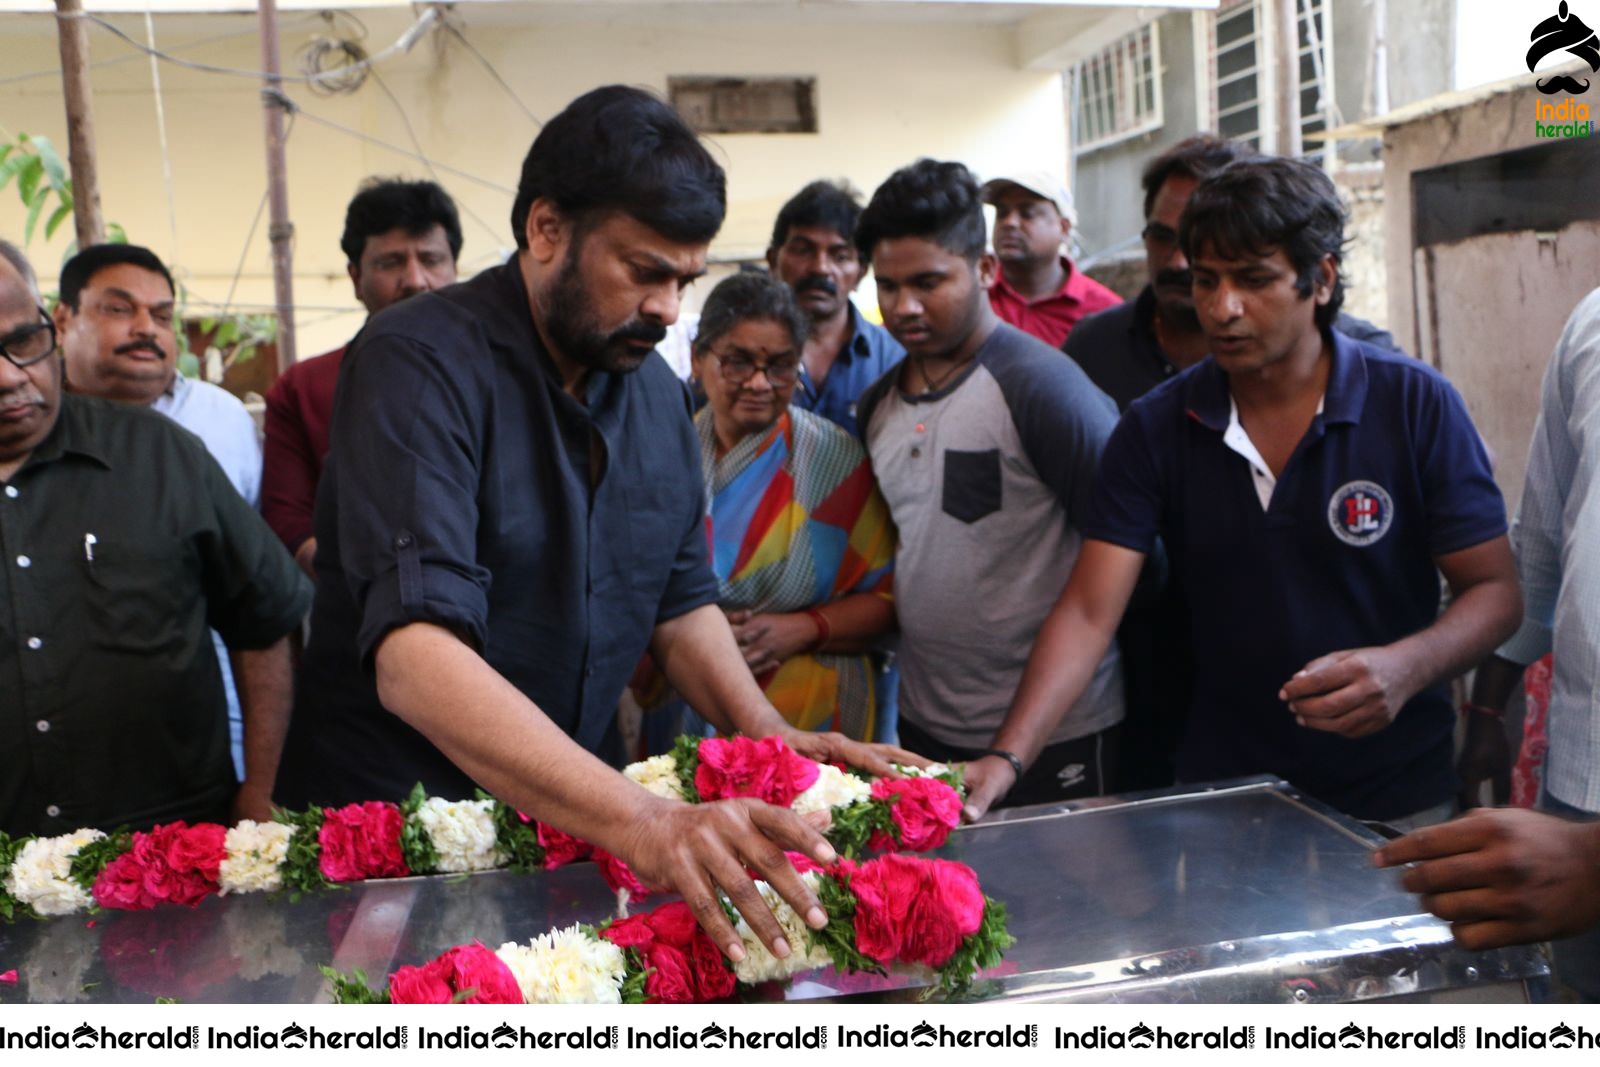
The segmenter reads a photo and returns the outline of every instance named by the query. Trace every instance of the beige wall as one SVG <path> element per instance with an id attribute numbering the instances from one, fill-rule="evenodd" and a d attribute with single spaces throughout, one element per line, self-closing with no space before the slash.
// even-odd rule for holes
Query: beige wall
<path id="1" fill-rule="evenodd" d="M 1529 443 L 1538 412 L 1542 375 L 1566 319 L 1579 300 L 1600 282 L 1600 223 L 1576 221 L 1557 233 L 1520 232 L 1483 235 L 1422 249 L 1413 248 L 1411 174 L 1417 170 L 1491 155 L 1535 144 L 1534 101 L 1542 98 L 1530 85 L 1387 130 L 1384 140 L 1384 220 L 1390 327 L 1401 346 L 1438 367 L 1457 386 L 1496 460 L 1496 478 L 1513 513 L 1520 501 Z"/>
<path id="2" fill-rule="evenodd" d="M 981 172 L 1011 165 L 1062 168 L 1066 153 L 1061 84 L 1053 73 L 1015 69 L 1012 34 L 1005 25 L 891 21 L 840 26 L 809 19 L 642 24 L 570 17 L 555 22 L 511 4 L 457 14 L 466 33 L 538 116 L 548 116 L 584 90 L 612 80 L 663 88 L 668 74 L 813 75 L 818 79 L 819 135 L 720 137 L 714 146 L 730 177 L 730 212 L 712 257 L 730 259 L 760 255 L 778 206 L 801 185 L 815 177 L 848 177 L 867 193 L 893 169 L 923 154 L 964 160 Z M 257 82 L 161 66 L 177 213 L 175 240 L 168 210 L 149 65 L 142 56 L 93 71 L 105 216 L 179 265 L 197 310 L 224 299 L 242 252 L 245 264 L 234 302 L 260 307 L 272 301 L 264 219 L 247 249 L 244 242 L 266 186 Z M 442 172 L 441 181 L 481 222 L 464 216 L 463 270 L 472 272 L 497 261 L 510 247 L 508 215 L 518 166 L 537 128 L 459 43 L 436 33 L 413 51 L 380 65 L 379 72 L 408 114 L 427 155 L 501 189 Z M 302 115 L 289 141 L 290 206 L 298 234 L 295 283 L 302 356 L 342 343 L 361 321 L 337 246 L 344 205 L 363 175 L 427 176 L 426 165 L 319 126 Z M 254 69 L 259 63 L 253 16 L 156 17 L 158 46 L 215 65 Z M 394 104 L 372 79 L 353 96 L 320 97 L 299 86 L 289 94 L 307 111 L 396 145 L 410 144 Z M 65 152 L 60 82 L 54 76 L 0 85 L 0 123 L 7 131 L 49 134 Z M 53 22 L 41 16 L 0 15 L 0 71 L 24 73 L 56 66 Z M 392 42 L 410 22 L 409 12 L 362 10 L 372 52 Z M 297 51 L 324 24 L 312 14 L 284 15 L 285 71 L 298 62 Z M 47 287 L 53 283 L 71 226 L 47 244 L 36 237 L 29 250 Z M 0 190 L 0 234 L 20 236 L 23 215 L 13 189 Z M 133 55 L 128 46 L 92 28 L 93 60 L 100 62 Z M 143 40 L 143 20 L 120 17 L 118 26 Z M 224 34 L 237 36 L 191 48 L 195 41 Z"/>

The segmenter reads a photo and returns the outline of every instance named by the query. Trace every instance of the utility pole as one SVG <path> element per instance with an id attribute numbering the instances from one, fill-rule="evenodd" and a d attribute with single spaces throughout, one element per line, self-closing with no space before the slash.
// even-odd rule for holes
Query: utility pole
<path id="1" fill-rule="evenodd" d="M 269 210 L 269 229 L 279 330 L 276 344 L 279 375 L 296 362 L 292 265 L 294 227 L 289 217 L 286 180 L 284 127 L 275 0 L 258 0 L 262 66 L 266 80 L 263 95 Z"/>
<path id="2" fill-rule="evenodd" d="M 1280 132 L 1278 143 L 1279 154 L 1297 159 L 1303 151 L 1300 104 L 1300 74 L 1298 0 L 1278 0 L 1279 34 L 1277 92 L 1278 127 Z"/>
<path id="3" fill-rule="evenodd" d="M 61 60 L 68 135 L 69 163 L 73 194 L 75 231 L 79 250 L 103 242 L 105 229 L 101 207 L 94 149 L 94 130 L 92 96 L 88 70 L 88 41 L 81 0 L 56 0 L 58 19 L 58 41 Z"/>

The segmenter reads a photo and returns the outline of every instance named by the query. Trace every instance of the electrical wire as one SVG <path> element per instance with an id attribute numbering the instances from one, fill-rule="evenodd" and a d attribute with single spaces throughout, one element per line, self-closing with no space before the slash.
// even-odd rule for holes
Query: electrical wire
<path id="1" fill-rule="evenodd" d="M 259 31 L 255 26 L 250 28 L 171 46 L 174 51 L 198 48 L 224 41 L 246 36 L 258 35 Z M 0 79 L 0 86 L 44 78 L 59 78 L 62 70 L 59 66 L 12 75 Z M 89 64 L 89 69 L 98 70 L 135 62 L 145 57 L 138 54 L 131 54 L 96 61 Z"/>
<path id="2" fill-rule="evenodd" d="M 458 26 L 447 20 L 443 25 L 479 62 L 493 79 L 517 105 L 537 128 L 542 128 L 544 122 L 526 104 L 492 64 L 466 37 Z"/>
<path id="3" fill-rule="evenodd" d="M 438 161 L 427 156 L 309 112 L 278 90 L 262 89 L 262 95 L 291 113 L 300 116 L 313 123 L 331 129 L 406 157 L 416 159 L 438 170 L 514 197 L 516 193 L 515 189 Z"/>
<path id="4" fill-rule="evenodd" d="M 108 20 L 87 12 L 56 13 L 59 19 L 80 18 L 98 26 L 137 50 L 178 66 L 202 72 L 261 80 L 273 80 L 284 83 L 311 84 L 317 80 L 317 75 L 270 74 L 266 72 L 218 66 L 189 60 L 153 49 L 130 36 Z M 356 64 L 341 68 L 346 74 L 358 69 L 368 69 L 398 53 L 409 50 L 421 36 L 435 25 L 441 17 L 437 8 L 427 8 L 394 44 Z"/>
<path id="5" fill-rule="evenodd" d="M 439 184 L 443 184 L 434 165 L 423 152 L 422 146 L 411 121 L 405 109 L 398 98 L 390 89 L 383 78 L 375 70 L 370 72 L 374 82 L 388 98 L 394 107 L 416 152 L 417 157 L 423 161 L 434 181 Z M 503 231 L 496 229 L 486 222 L 464 202 L 458 202 L 459 209 L 479 225 L 498 245 L 503 239 Z"/>

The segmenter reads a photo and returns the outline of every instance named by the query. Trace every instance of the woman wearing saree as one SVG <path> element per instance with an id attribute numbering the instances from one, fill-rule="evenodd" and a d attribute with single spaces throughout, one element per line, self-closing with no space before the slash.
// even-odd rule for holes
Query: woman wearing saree
<path id="1" fill-rule="evenodd" d="M 791 723 L 803 729 L 837 730 L 857 739 L 873 741 L 877 715 L 870 648 L 893 626 L 892 577 L 895 534 L 863 447 L 845 431 L 822 417 L 791 407 L 807 325 L 786 286 L 765 274 L 742 273 L 723 280 L 707 298 L 693 348 L 693 369 L 709 401 L 696 417 L 709 500 L 708 529 L 721 599 L 749 666 L 771 702 Z"/>

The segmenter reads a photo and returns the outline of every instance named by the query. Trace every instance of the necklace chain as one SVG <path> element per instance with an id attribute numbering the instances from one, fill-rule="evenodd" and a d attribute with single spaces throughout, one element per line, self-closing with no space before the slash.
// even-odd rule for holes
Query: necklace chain
<path id="1" fill-rule="evenodd" d="M 928 372 L 925 358 L 918 358 L 917 363 L 919 371 L 924 381 L 923 395 L 931 394 L 941 390 L 964 368 L 971 362 L 971 357 L 956 363 L 940 376 L 936 378 Z"/>

